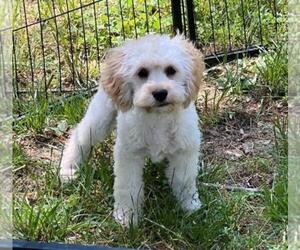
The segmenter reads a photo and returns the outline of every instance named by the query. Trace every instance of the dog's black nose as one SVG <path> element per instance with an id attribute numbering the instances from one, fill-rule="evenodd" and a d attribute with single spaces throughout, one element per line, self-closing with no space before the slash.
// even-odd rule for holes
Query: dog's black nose
<path id="1" fill-rule="evenodd" d="M 157 90 L 153 92 L 152 93 L 152 94 L 155 99 L 156 100 L 160 102 L 163 102 L 166 98 L 168 94 L 168 91 L 165 89 L 160 89 L 162 90 Z"/>

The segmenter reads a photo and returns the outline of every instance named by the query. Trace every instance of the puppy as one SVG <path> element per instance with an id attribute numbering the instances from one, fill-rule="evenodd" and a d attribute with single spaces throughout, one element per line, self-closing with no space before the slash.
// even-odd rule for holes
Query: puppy
<path id="1" fill-rule="evenodd" d="M 114 148 L 114 219 L 125 226 L 136 225 L 141 215 L 144 195 L 143 170 L 145 157 L 149 156 L 154 163 L 166 159 L 169 163 L 165 173 L 174 194 L 183 208 L 188 211 L 193 211 L 201 207 L 196 184 L 201 137 L 200 131 L 198 127 L 198 118 L 194 104 L 202 79 L 204 67 L 202 54 L 188 41 L 180 35 L 171 38 L 166 35 L 149 35 L 139 39 L 126 42 L 123 47 L 110 49 L 103 67 L 98 91 L 93 98 L 84 117 L 72 133 L 64 151 L 61 163 L 60 176 L 63 181 L 73 178 L 73 172 L 87 156 L 92 146 L 104 139 L 117 121 L 117 137 Z"/>

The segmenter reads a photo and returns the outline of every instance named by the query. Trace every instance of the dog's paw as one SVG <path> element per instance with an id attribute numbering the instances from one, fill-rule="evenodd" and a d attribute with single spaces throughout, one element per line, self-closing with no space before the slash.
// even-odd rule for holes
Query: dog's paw
<path id="1" fill-rule="evenodd" d="M 59 172 L 59 177 L 62 183 L 65 183 L 70 181 L 74 179 L 75 179 L 75 170 L 72 168 L 71 167 L 69 168 L 61 166 L 61 168 Z"/>
<path id="2" fill-rule="evenodd" d="M 182 200 L 181 205 L 183 209 L 187 211 L 192 213 L 193 212 L 201 208 L 202 207 L 202 203 L 199 198 L 197 193 L 195 194 L 191 197 L 189 198 L 184 198 L 186 199 Z"/>
<path id="3" fill-rule="evenodd" d="M 116 221 L 124 227 L 128 228 L 131 226 L 129 225 L 136 226 L 138 223 L 138 219 L 139 217 L 137 213 L 135 213 L 130 209 L 125 209 L 119 208 L 114 210 L 113 215 Z"/>

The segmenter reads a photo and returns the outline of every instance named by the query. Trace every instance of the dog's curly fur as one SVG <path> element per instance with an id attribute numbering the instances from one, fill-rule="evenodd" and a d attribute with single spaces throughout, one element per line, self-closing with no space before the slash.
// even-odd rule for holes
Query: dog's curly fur
<path id="1" fill-rule="evenodd" d="M 114 149 L 114 173 L 115 177 L 114 186 L 114 216 L 117 221 L 126 226 L 131 222 L 136 225 L 141 214 L 141 209 L 143 202 L 143 178 L 144 157 L 149 156 L 153 162 L 167 159 L 169 163 L 166 171 L 166 175 L 175 195 L 185 210 L 192 211 L 198 209 L 201 205 L 198 195 L 196 184 L 201 136 L 198 126 L 198 119 L 194 103 L 201 84 L 204 67 L 202 54 L 195 48 L 193 44 L 179 35 L 172 38 L 165 35 L 149 35 L 139 39 L 126 42 L 123 47 L 111 49 L 108 54 L 102 72 L 99 89 L 92 100 L 84 117 L 72 133 L 62 157 L 60 175 L 64 181 L 73 177 L 72 170 L 77 167 L 88 154 L 92 146 L 104 139 L 117 119 L 117 137 Z"/>

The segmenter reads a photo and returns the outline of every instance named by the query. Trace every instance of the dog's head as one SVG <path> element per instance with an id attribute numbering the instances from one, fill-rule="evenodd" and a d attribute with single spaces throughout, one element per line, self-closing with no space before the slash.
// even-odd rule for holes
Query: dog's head
<path id="1" fill-rule="evenodd" d="M 117 105 L 120 110 L 125 111 L 129 109 L 133 106 L 145 109 L 150 112 L 169 112 L 181 106 L 185 108 L 196 99 L 202 81 L 202 77 L 204 66 L 202 54 L 196 49 L 192 43 L 186 40 L 180 35 L 171 38 L 165 35 L 149 35 L 137 40 L 132 40 L 126 43 L 123 47 L 111 49 L 106 58 L 101 76 L 101 83 L 104 89 L 107 93 Z"/>

